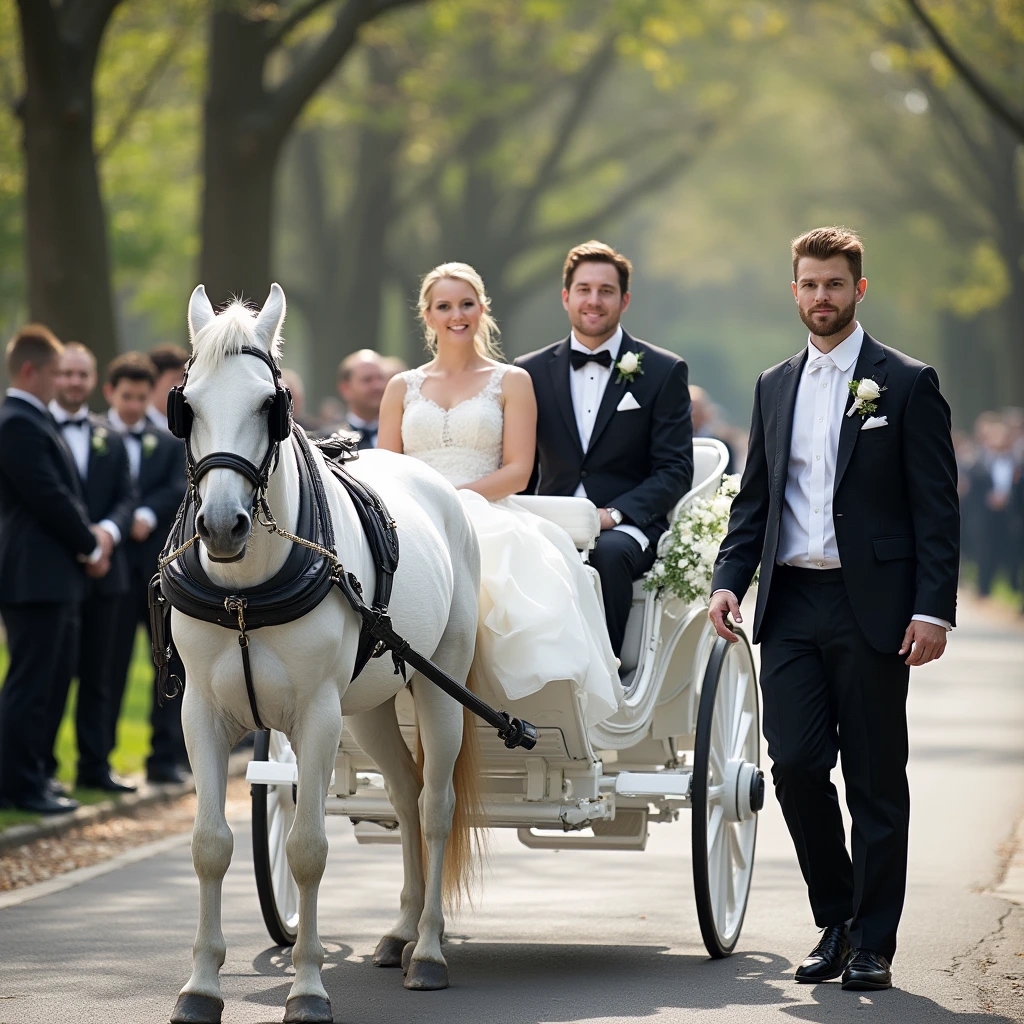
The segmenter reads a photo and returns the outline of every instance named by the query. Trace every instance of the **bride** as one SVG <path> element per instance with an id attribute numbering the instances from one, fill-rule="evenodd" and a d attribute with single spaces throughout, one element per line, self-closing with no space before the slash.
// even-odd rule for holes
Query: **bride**
<path id="1" fill-rule="evenodd" d="M 433 269 L 422 282 L 419 300 L 427 346 L 435 358 L 422 366 L 393 377 L 386 388 L 380 411 L 378 446 L 424 460 L 457 487 L 480 541 L 482 577 L 476 665 L 513 700 L 540 690 L 550 680 L 569 679 L 578 687 L 589 725 L 605 719 L 617 709 L 622 692 L 598 597 L 570 537 L 558 526 L 523 510 L 508 498 L 525 489 L 534 467 L 537 408 L 530 374 L 500 360 L 496 329 L 482 280 L 472 266 L 450 262 Z"/>

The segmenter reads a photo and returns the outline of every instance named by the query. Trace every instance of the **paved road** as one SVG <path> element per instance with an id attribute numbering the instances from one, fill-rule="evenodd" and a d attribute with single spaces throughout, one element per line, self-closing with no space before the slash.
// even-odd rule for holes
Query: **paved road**
<path id="1" fill-rule="evenodd" d="M 449 961 L 455 986 L 442 993 L 406 993 L 400 972 L 375 970 L 368 962 L 376 941 L 392 920 L 401 880 L 397 848 L 356 846 L 347 821 L 330 820 L 331 855 L 322 896 L 321 927 L 329 953 L 324 976 L 339 1022 L 543 1024 L 547 1022 L 843 1022 L 857 1020 L 970 1024 L 1024 1020 L 1020 981 L 1024 974 L 1024 927 L 1020 910 L 986 891 L 998 883 L 1010 850 L 1006 847 L 1024 807 L 1024 636 L 974 613 L 956 633 L 946 660 L 915 673 L 911 695 L 913 819 L 909 900 L 896 967 L 897 990 L 868 997 L 842 992 L 837 984 L 807 988 L 793 984 L 791 971 L 815 941 L 795 858 L 774 799 L 762 816 L 754 889 L 739 951 L 728 961 L 708 962 L 700 941 L 691 892 L 688 821 L 654 827 L 646 853 L 527 851 L 509 833 L 495 835 L 488 876 L 479 904 L 450 925 Z M 188 971 L 197 889 L 185 844 L 57 893 L 0 911 L 0 1023 L 164 1022 Z M 229 948 L 224 974 L 226 1024 L 280 1021 L 288 985 L 289 957 L 268 945 L 256 905 L 246 824 L 236 826 L 236 856 L 226 882 L 225 927 Z"/>

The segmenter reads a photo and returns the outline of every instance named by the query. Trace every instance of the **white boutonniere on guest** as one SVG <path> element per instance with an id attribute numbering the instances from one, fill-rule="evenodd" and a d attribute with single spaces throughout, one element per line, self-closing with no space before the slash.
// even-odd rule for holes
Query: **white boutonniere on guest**
<path id="1" fill-rule="evenodd" d="M 712 497 L 695 499 L 684 508 L 674 521 L 669 532 L 659 544 L 659 557 L 644 579 L 644 589 L 648 591 L 665 590 L 687 603 L 706 602 L 710 595 L 714 567 L 720 546 L 726 536 L 732 502 L 739 489 L 740 475 L 723 476 L 719 490 Z"/>
<path id="2" fill-rule="evenodd" d="M 637 375 L 643 375 L 642 365 L 643 353 L 629 352 L 625 352 L 615 365 L 618 375 L 616 379 L 616 383 L 620 383 L 624 380 L 632 383 Z"/>
<path id="3" fill-rule="evenodd" d="M 106 454 L 107 446 L 108 431 L 102 427 L 98 426 L 93 429 L 91 440 L 91 449 L 98 455 L 102 455 Z"/>
<path id="4" fill-rule="evenodd" d="M 146 432 L 141 439 L 141 445 L 142 455 L 146 457 L 150 456 L 156 449 L 158 442 L 156 435 Z"/>
<path id="5" fill-rule="evenodd" d="M 877 411 L 877 401 L 881 393 L 887 389 L 881 386 L 875 381 L 869 378 L 858 380 L 851 380 L 848 387 L 855 400 L 846 415 L 849 417 L 858 412 L 862 417 L 870 415 Z"/>

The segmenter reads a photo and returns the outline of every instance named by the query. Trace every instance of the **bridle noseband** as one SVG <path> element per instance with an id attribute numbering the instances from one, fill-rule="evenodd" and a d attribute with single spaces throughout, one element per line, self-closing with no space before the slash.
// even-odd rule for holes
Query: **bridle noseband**
<path id="1" fill-rule="evenodd" d="M 213 452 L 196 461 L 192 451 L 190 440 L 194 417 L 184 393 L 192 363 L 191 358 L 186 366 L 182 384 L 171 389 L 168 395 L 167 410 L 168 427 L 171 434 L 184 441 L 186 458 L 186 477 L 197 514 L 202 502 L 198 488 L 202 477 L 215 468 L 223 468 L 235 471 L 247 479 L 253 487 L 250 503 L 250 515 L 254 517 L 264 501 L 270 475 L 276 467 L 281 443 L 290 435 L 292 427 L 292 398 L 290 390 L 282 386 L 280 369 L 271 355 L 254 346 L 243 346 L 236 354 L 255 356 L 269 367 L 274 377 L 275 393 L 268 415 L 268 448 L 261 463 L 257 465 L 239 454 L 231 452 Z M 238 555 L 225 559 L 208 555 L 213 561 L 230 562 L 240 560 L 245 554 L 244 548 Z"/>

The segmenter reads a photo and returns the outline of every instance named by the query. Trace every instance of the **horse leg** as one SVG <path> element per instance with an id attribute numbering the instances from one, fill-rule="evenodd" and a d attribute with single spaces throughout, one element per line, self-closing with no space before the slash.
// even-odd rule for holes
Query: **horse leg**
<path id="1" fill-rule="evenodd" d="M 214 714 L 196 685 L 189 685 L 184 695 L 182 713 L 184 737 L 196 784 L 197 808 L 191 847 L 194 867 L 200 883 L 199 921 L 193 948 L 193 968 L 191 976 L 181 991 L 171 1017 L 171 1024 L 219 1024 L 223 1007 L 218 973 L 225 960 L 226 946 L 222 931 L 221 910 L 222 882 L 233 853 L 233 837 L 225 819 L 225 805 L 229 750 L 235 737 L 229 735 L 227 725 Z"/>
<path id="2" fill-rule="evenodd" d="M 324 952 L 318 936 L 317 919 L 318 890 L 326 865 L 328 846 L 325 825 L 325 803 L 342 730 L 342 719 L 337 689 L 333 684 L 324 687 L 310 704 L 293 737 L 298 766 L 296 813 L 286 844 L 288 863 L 299 891 L 299 915 L 297 935 L 292 954 L 295 977 L 286 1002 L 285 1023 L 329 1024 L 333 1020 L 330 1001 L 321 979 Z"/>
<path id="3" fill-rule="evenodd" d="M 404 876 L 398 923 L 379 941 L 372 961 L 379 967 L 400 967 L 405 946 L 417 940 L 417 925 L 424 906 L 424 876 L 418 800 L 421 789 L 415 762 L 401 734 L 393 698 L 378 707 L 347 719 L 348 728 L 363 752 L 372 759 L 383 775 L 386 791 L 398 819 L 402 844 Z"/>

